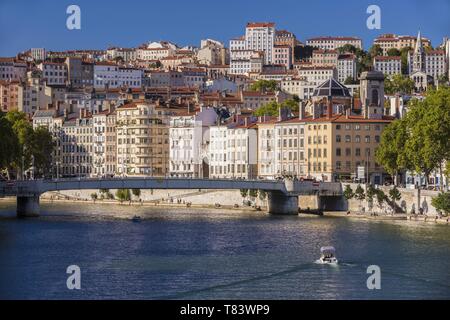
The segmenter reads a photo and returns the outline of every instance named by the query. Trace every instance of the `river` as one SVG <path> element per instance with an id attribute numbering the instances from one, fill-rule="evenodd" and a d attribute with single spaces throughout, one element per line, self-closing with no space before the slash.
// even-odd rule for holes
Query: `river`
<path id="1" fill-rule="evenodd" d="M 326 217 L 276 217 L 260 212 L 214 209 L 143 207 L 91 204 L 41 204 L 42 217 L 34 219 L 16 220 L 14 203 L 0 202 L 0 298 L 5 299 L 432 299 L 450 299 L 450 229 L 444 225 L 432 225 L 403 221 L 368 221 Z M 320 246 L 335 245 L 340 264 L 335 267 L 313 263 L 320 255 Z M 81 271 L 81 290 L 68 290 L 66 269 L 70 265 L 78 265 Z M 371 265 L 378 265 L 381 271 L 381 290 L 367 289 L 367 268 Z M 123 216 L 142 215 L 142 222 L 133 222 Z"/>

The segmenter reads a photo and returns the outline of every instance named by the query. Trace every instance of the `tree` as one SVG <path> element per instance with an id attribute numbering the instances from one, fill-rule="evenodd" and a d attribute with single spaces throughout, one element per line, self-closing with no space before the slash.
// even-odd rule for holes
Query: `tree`
<path id="1" fill-rule="evenodd" d="M 103 188 L 105 189 L 101 189 L 99 190 L 100 192 L 101 193 L 105 194 L 109 193 L 109 189 Z"/>
<path id="2" fill-rule="evenodd" d="M 388 50 L 387 53 L 388 56 L 401 56 L 401 51 L 396 48 L 392 48 Z"/>
<path id="3" fill-rule="evenodd" d="M 132 189 L 132 193 L 135 197 L 139 198 L 141 195 L 141 190 L 139 189 Z"/>
<path id="4" fill-rule="evenodd" d="M 360 201 L 360 208 L 362 203 L 362 202 L 365 198 L 365 195 L 364 190 L 361 186 L 359 183 L 355 191 L 355 198 Z"/>
<path id="5" fill-rule="evenodd" d="M 18 153 L 18 147 L 19 143 L 12 126 L 11 122 L 5 117 L 7 114 L 0 112 L 0 168 L 4 168 L 9 169 L 12 163 L 15 159 Z"/>
<path id="6" fill-rule="evenodd" d="M 242 197 L 242 198 L 246 198 L 248 194 L 248 189 L 240 189 L 240 193 Z"/>
<path id="7" fill-rule="evenodd" d="M 259 197 L 259 198 L 262 202 L 263 201 L 267 198 L 267 192 L 264 190 L 260 190 L 258 191 Z"/>
<path id="8" fill-rule="evenodd" d="M 97 193 L 92 193 L 91 196 L 91 198 L 94 202 L 95 203 L 98 198 L 98 197 Z"/>
<path id="9" fill-rule="evenodd" d="M 256 198 L 258 195 L 258 190 L 254 189 L 250 189 L 249 192 L 249 196 L 252 198 Z"/>
<path id="10" fill-rule="evenodd" d="M 290 110 L 292 112 L 298 112 L 299 110 L 299 101 L 297 101 L 294 99 L 287 99 L 281 103 L 281 108 L 286 108 Z M 298 96 L 297 97 L 298 99 Z"/>
<path id="11" fill-rule="evenodd" d="M 383 55 L 383 50 L 380 45 L 376 44 L 369 49 L 369 54 L 372 59 L 371 58 L 371 61 L 374 57 Z"/>
<path id="12" fill-rule="evenodd" d="M 118 189 L 116 192 L 116 198 L 122 203 L 124 201 L 130 201 L 131 199 L 131 194 L 129 189 Z"/>
<path id="13" fill-rule="evenodd" d="M 396 202 L 400 200 L 401 200 L 401 194 L 397 187 L 395 185 L 393 188 L 389 190 L 389 197 L 392 203 L 392 207 L 395 211 L 397 207 L 397 206 Z"/>
<path id="14" fill-rule="evenodd" d="M 347 85 L 357 84 L 357 81 L 355 80 L 354 79 L 352 76 L 349 76 L 345 79 L 344 84 Z"/>
<path id="15" fill-rule="evenodd" d="M 366 192 L 366 199 L 368 204 L 369 210 L 372 210 L 373 208 L 373 201 L 376 193 L 376 189 L 371 185 L 369 185 Z"/>
<path id="16" fill-rule="evenodd" d="M 251 92 L 252 91 L 267 92 L 272 92 L 278 89 L 278 85 L 277 81 L 273 80 L 257 80 L 257 81 L 253 83 L 250 87 Z"/>
<path id="17" fill-rule="evenodd" d="M 433 90 L 427 93 L 427 97 L 422 101 L 415 100 L 410 103 L 410 109 L 406 115 L 406 119 L 409 135 L 404 147 L 415 171 L 426 176 L 428 184 L 428 179 L 431 172 L 436 169 L 440 169 L 441 175 L 441 181 L 443 181 L 443 171 L 441 167 L 445 160 L 450 158 L 450 88 L 443 87 L 438 90 Z"/>
<path id="18" fill-rule="evenodd" d="M 54 144 L 51 133 L 44 127 L 39 127 L 33 130 L 29 139 L 27 148 L 31 153 L 34 159 L 34 163 L 35 173 L 39 175 L 44 176 L 49 173 L 52 167 L 52 155 L 54 147 Z"/>
<path id="19" fill-rule="evenodd" d="M 352 199 L 355 195 L 350 185 L 346 185 L 345 189 L 343 193 L 344 197 L 348 200 Z"/>
<path id="20" fill-rule="evenodd" d="M 413 48 L 408 46 L 409 47 L 405 47 L 400 50 L 401 54 L 400 53 L 401 59 L 401 66 L 402 74 L 406 75 L 406 74 L 410 73 L 408 71 L 408 59 L 409 51 L 413 50 Z"/>
<path id="21" fill-rule="evenodd" d="M 353 53 L 354 55 L 357 51 L 357 48 L 353 45 L 349 44 L 345 44 L 344 46 L 340 47 L 337 49 L 340 54 L 349 53 Z"/>
<path id="22" fill-rule="evenodd" d="M 386 196 L 382 190 L 378 189 L 377 189 L 375 193 L 375 194 L 377 200 L 378 206 L 381 210 L 383 208 L 383 204 L 386 199 Z"/>
<path id="23" fill-rule="evenodd" d="M 395 74 L 391 77 L 386 77 L 385 82 L 385 92 L 388 94 L 397 94 L 395 93 L 403 94 L 407 94 L 411 93 L 414 89 L 415 85 L 413 80 L 406 76 L 404 76 L 400 74 Z"/>
<path id="24" fill-rule="evenodd" d="M 432 198 L 432 205 L 438 210 L 445 213 L 445 215 L 446 215 L 450 214 L 450 192 L 445 192 L 447 193 L 441 193 L 436 197 Z"/>
<path id="25" fill-rule="evenodd" d="M 408 160 L 408 157 L 405 151 L 404 147 L 408 138 L 406 121 L 402 120 L 396 120 L 390 124 L 383 130 L 380 143 L 377 148 L 375 154 L 376 162 L 381 165 L 389 174 L 393 176 L 393 180 L 397 185 L 397 176 L 400 171 L 411 167 Z"/>
<path id="26" fill-rule="evenodd" d="M 254 113 L 252 113 L 256 116 L 277 116 L 279 112 L 280 105 L 276 102 L 274 101 L 272 101 L 256 109 Z"/>

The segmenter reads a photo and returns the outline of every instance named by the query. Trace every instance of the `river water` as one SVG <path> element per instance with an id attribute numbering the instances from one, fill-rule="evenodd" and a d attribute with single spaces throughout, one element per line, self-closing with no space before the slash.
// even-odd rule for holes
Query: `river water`
<path id="1" fill-rule="evenodd" d="M 16 220 L 14 203 L 0 202 L 0 298 L 5 299 L 432 299 L 450 299 L 450 227 L 443 225 L 430 225 L 404 221 L 398 222 L 367 221 L 342 218 L 296 217 L 274 217 L 258 212 L 217 209 L 173 209 L 157 207 L 137 207 L 85 204 L 41 204 L 42 216 L 36 219 Z M 315 264 L 321 246 L 335 245 L 340 263 L 337 267 Z M 81 268 L 81 290 L 68 290 L 66 269 L 71 264 Z M 381 290 L 367 289 L 367 268 L 371 265 L 378 265 L 381 271 Z M 140 214 L 144 219 L 140 222 L 133 222 L 122 217 Z"/>

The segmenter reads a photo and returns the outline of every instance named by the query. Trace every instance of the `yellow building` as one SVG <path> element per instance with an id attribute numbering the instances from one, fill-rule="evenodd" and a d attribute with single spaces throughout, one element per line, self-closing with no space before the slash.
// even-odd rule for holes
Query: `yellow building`
<path id="1" fill-rule="evenodd" d="M 169 156 L 169 117 L 171 114 L 167 110 L 156 105 L 157 104 L 141 103 L 131 103 L 120 106 L 116 110 L 117 128 L 116 126 L 117 138 L 117 170 L 118 174 L 135 175 L 165 176 L 168 172 Z"/>

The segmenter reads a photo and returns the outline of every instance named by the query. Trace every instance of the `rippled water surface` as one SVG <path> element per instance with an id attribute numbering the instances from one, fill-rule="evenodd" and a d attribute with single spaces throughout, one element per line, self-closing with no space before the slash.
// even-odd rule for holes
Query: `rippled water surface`
<path id="1" fill-rule="evenodd" d="M 82 204 L 42 204 L 42 217 L 36 219 L 18 220 L 14 218 L 14 203 L 0 202 L 0 298 L 13 299 L 199 299 L 425 299 L 431 298 L 450 299 L 450 227 L 443 225 L 426 225 L 413 222 L 384 222 L 352 220 L 341 218 L 272 217 L 260 212 L 244 212 L 220 209 L 178 209 Z M 323 245 L 334 245 L 341 263 L 336 267 L 314 264 Z M 81 269 L 81 290 L 68 291 L 66 268 L 70 265 L 78 265 Z M 381 290 L 368 290 L 366 284 L 368 275 L 365 271 L 369 265 L 378 265 L 381 269 Z M 138 214 L 144 218 L 140 223 L 122 217 Z"/>

